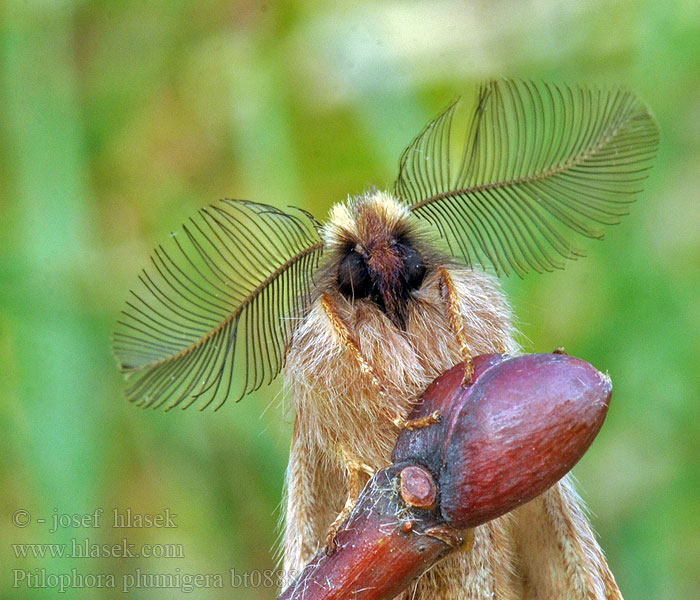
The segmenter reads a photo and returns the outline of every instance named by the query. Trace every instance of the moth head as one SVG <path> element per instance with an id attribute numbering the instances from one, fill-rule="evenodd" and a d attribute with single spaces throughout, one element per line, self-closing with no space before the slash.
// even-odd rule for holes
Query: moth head
<path id="1" fill-rule="evenodd" d="M 326 247 L 333 252 L 331 272 L 339 293 L 350 301 L 369 301 L 381 309 L 398 328 L 405 328 L 411 294 L 421 287 L 427 270 L 429 261 L 420 241 L 420 235 L 412 222 L 409 210 L 389 195 L 379 192 L 372 192 L 364 196 L 352 199 L 346 204 L 339 204 L 332 209 L 329 222 L 324 231 Z"/>

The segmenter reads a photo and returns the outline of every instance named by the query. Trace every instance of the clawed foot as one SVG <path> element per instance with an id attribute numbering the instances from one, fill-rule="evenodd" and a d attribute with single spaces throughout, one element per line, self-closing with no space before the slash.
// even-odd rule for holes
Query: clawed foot
<path id="1" fill-rule="evenodd" d="M 392 420 L 396 428 L 412 430 L 423 428 L 439 422 L 441 418 L 441 414 L 439 410 L 436 410 L 426 416 L 414 419 L 406 419 L 402 417 L 398 417 Z"/>
<path id="2" fill-rule="evenodd" d="M 336 540 L 336 536 L 340 527 L 340 526 L 350 513 L 355 503 L 349 501 L 352 499 L 348 498 L 345 506 L 330 526 L 326 536 L 325 545 L 325 551 L 326 555 L 332 555 L 337 549 L 338 545 Z"/>
<path id="3" fill-rule="evenodd" d="M 464 361 L 465 363 L 465 367 L 464 376 L 462 382 L 462 387 L 467 387 L 472 383 L 474 372 L 474 366 L 472 358 L 468 358 Z"/>

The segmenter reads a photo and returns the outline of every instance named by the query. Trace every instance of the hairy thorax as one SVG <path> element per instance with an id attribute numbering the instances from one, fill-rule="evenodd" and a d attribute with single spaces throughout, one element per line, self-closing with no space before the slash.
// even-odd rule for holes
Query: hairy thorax
<path id="1" fill-rule="evenodd" d="M 405 330 L 399 328 L 369 300 L 351 301 L 339 295 L 332 297 L 334 307 L 356 342 L 364 359 L 374 369 L 371 375 L 352 354 L 334 328 L 318 299 L 296 329 L 287 358 L 287 383 L 296 404 L 297 422 L 300 432 L 336 458 L 351 458 L 376 469 L 387 466 L 398 432 L 391 418 L 405 415 L 435 377 L 461 360 L 458 342 L 440 291 L 438 270 L 427 275 L 421 289 L 415 291 L 411 300 Z M 511 320 L 507 304 L 491 278 L 483 273 L 454 265 L 448 269 L 457 290 L 467 341 L 473 354 L 501 351 L 514 352 L 516 348 L 511 336 Z"/>

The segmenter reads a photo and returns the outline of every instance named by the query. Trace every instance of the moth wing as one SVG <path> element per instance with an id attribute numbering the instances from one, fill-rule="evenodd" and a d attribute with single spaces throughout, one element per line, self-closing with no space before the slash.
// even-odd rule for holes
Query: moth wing
<path id="1" fill-rule="evenodd" d="M 308 306 L 312 289 L 312 278 L 324 249 L 315 222 L 305 213 L 288 213 L 266 204 L 226 199 L 202 209 L 182 227 L 181 232 L 171 234 L 169 247 L 158 246 L 151 257 L 151 265 L 140 274 L 138 287 L 131 292 L 113 339 L 114 353 L 128 381 L 126 394 L 129 400 L 145 407 L 188 407 L 199 399 L 202 409 L 216 401 L 218 409 L 230 395 L 239 398 L 274 378 L 284 364 L 286 347 L 296 322 Z"/>
<path id="2" fill-rule="evenodd" d="M 342 508 L 342 495 L 337 492 L 346 488 L 345 476 L 337 461 L 331 458 L 327 452 L 320 448 L 314 435 L 304 429 L 305 423 L 297 417 L 295 424 L 287 473 L 287 484 L 286 488 L 287 504 L 284 541 L 283 590 L 294 581 L 314 555 L 318 552 L 331 524 Z"/>
<path id="3" fill-rule="evenodd" d="M 524 572 L 530 598 L 590 598 L 594 600 L 622 600 L 622 596 L 586 517 L 581 500 L 575 490 L 571 478 L 568 476 L 536 499 L 515 511 L 515 542 L 520 551 L 520 567 Z"/>
<path id="4" fill-rule="evenodd" d="M 451 253 L 470 264 L 493 265 L 498 275 L 515 273 L 521 276 L 532 270 L 541 272 L 563 267 L 563 261 L 584 255 L 572 242 L 578 237 L 603 238 L 603 226 L 617 224 L 641 189 L 658 146 L 659 130 L 647 107 L 629 91 L 553 86 L 539 83 L 504 80 L 488 82 L 480 88 L 476 104 L 464 128 L 460 127 L 459 100 L 453 103 L 418 135 L 401 156 L 399 176 L 394 185 L 394 194 L 408 204 L 414 215 L 431 223 L 439 232 Z"/>

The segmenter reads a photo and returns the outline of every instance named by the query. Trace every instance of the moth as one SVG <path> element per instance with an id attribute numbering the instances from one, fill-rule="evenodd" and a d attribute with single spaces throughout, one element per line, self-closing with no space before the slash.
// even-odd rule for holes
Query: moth
<path id="1" fill-rule="evenodd" d="M 287 505 L 283 560 L 288 583 L 326 542 L 328 533 L 348 509 L 371 473 L 390 464 L 390 453 L 410 409 L 433 379 L 457 363 L 482 353 L 518 353 L 510 309 L 496 277 L 550 271 L 584 254 L 577 245 L 578 238 L 602 238 L 604 226 L 618 223 L 641 188 L 658 145 L 658 129 L 647 107 L 629 91 L 501 80 L 484 83 L 461 121 L 461 101 L 454 101 L 411 142 L 400 158 L 398 176 L 390 192 L 373 189 L 334 206 L 325 225 L 301 209 L 286 210 L 248 201 L 224 200 L 204 208 L 171 237 L 169 247 L 159 245 L 130 296 L 114 338 L 115 355 L 128 380 L 127 397 L 140 406 L 154 408 L 221 407 L 228 398 L 238 398 L 272 380 L 284 366 L 286 387 L 296 413 L 287 479 Z M 415 599 L 485 599 L 620 598 L 620 593 L 569 479 L 565 479 L 532 502 L 475 530 L 473 549 L 446 558 L 416 582 L 403 596 Z"/>

